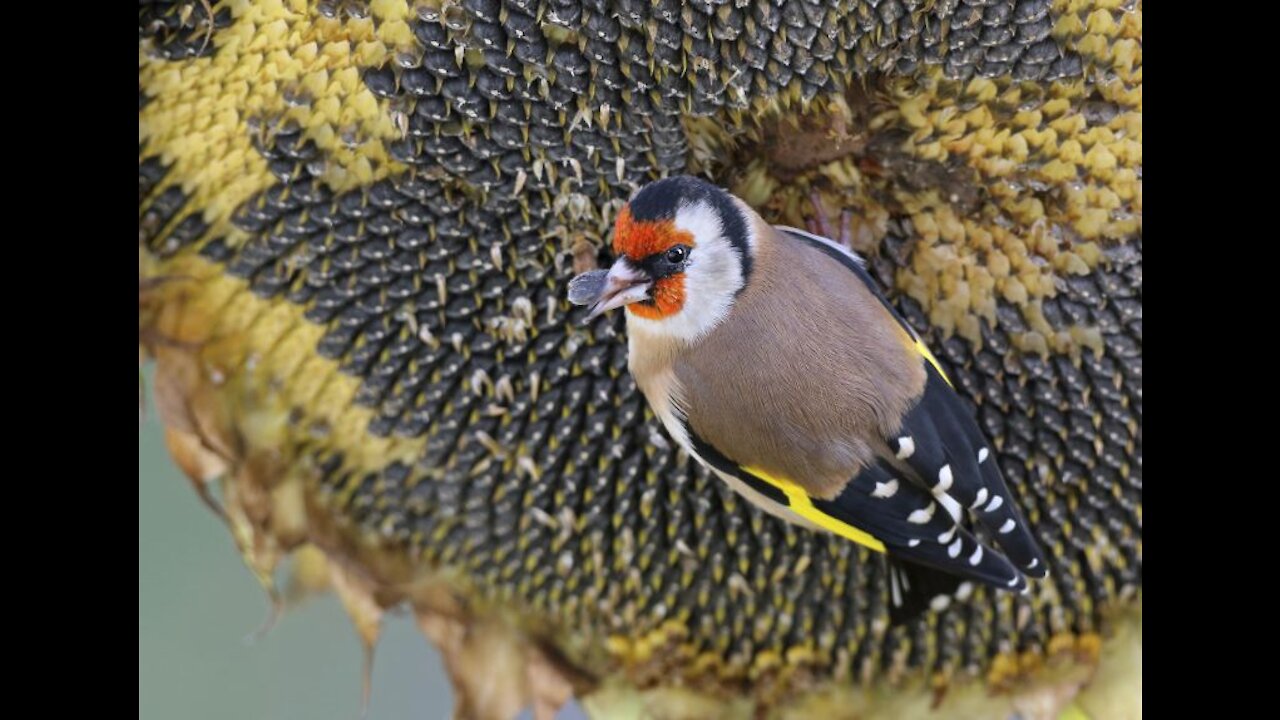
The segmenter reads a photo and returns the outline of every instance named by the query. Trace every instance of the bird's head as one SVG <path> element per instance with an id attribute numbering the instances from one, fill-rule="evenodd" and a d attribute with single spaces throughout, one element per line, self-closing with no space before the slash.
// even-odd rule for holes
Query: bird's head
<path id="1" fill-rule="evenodd" d="M 615 227 L 613 249 L 617 258 L 607 274 L 601 296 L 593 308 L 592 316 L 619 307 L 627 308 L 629 327 L 690 341 L 710 330 L 723 319 L 750 277 L 755 239 L 746 207 L 724 190 L 691 176 L 666 178 L 643 187 L 619 213 Z"/>

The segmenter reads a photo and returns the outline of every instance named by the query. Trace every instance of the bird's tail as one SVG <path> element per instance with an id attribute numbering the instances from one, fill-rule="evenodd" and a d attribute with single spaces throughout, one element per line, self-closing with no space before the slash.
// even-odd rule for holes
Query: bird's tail
<path id="1" fill-rule="evenodd" d="M 889 605 L 890 622 L 895 625 L 904 624 L 917 617 L 936 603 L 939 609 L 950 603 L 966 580 L 962 577 L 888 555 L 887 559 L 890 590 Z"/>

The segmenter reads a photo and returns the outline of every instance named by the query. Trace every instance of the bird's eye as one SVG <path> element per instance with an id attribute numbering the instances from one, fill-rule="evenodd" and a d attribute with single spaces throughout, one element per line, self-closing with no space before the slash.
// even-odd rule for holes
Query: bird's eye
<path id="1" fill-rule="evenodd" d="M 665 259 L 672 264 L 678 264 L 684 261 L 687 255 L 687 248 L 681 244 L 677 246 L 673 247 L 666 252 Z"/>

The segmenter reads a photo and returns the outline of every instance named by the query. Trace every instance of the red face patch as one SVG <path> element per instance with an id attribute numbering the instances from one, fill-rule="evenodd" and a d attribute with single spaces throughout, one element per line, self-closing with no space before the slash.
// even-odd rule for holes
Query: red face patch
<path id="1" fill-rule="evenodd" d="M 613 247 L 615 254 L 625 256 L 637 263 L 654 254 L 665 251 L 678 244 L 682 243 L 692 248 L 694 243 L 692 234 L 686 231 L 680 231 L 676 229 L 672 220 L 642 221 L 634 221 L 629 207 L 623 207 L 616 220 Z"/>
<path id="2" fill-rule="evenodd" d="M 633 218 L 629 207 L 624 207 L 619 214 L 615 226 L 613 245 L 615 254 L 626 257 L 634 263 L 639 264 L 652 255 L 664 252 L 681 243 L 694 248 L 695 243 L 691 233 L 677 229 L 672 220 L 637 221 Z M 662 319 L 678 313 L 682 309 L 685 299 L 685 273 L 678 273 L 655 281 L 652 291 L 653 302 L 637 302 L 626 306 L 626 310 L 646 319 Z"/>
<path id="3" fill-rule="evenodd" d="M 662 319 L 678 313 L 682 309 L 685 299 L 685 273 L 679 273 L 656 281 L 652 289 L 653 301 L 631 303 L 626 306 L 627 311 L 631 312 L 640 317 L 653 320 Z"/>

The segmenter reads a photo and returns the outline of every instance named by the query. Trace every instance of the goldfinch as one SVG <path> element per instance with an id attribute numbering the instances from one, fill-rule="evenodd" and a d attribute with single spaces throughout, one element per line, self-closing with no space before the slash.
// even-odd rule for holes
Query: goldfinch
<path id="1" fill-rule="evenodd" d="M 591 307 L 588 317 L 625 307 L 630 373 L 669 435 L 693 457 L 762 509 L 786 520 L 831 533 L 886 554 L 890 568 L 890 612 L 893 622 L 905 622 L 930 606 L 942 607 L 970 580 L 1011 591 L 1026 591 L 1028 577 L 1047 577 L 1047 563 L 1006 486 L 990 448 L 929 350 L 880 293 L 857 254 L 810 232 L 770 225 L 745 203 L 716 186 L 691 177 L 671 177 L 644 186 L 617 215 L 612 246 L 617 258 L 611 268 L 581 275 L 570 284 L 570 300 Z M 1000 550 L 974 537 L 972 517 Z"/>

